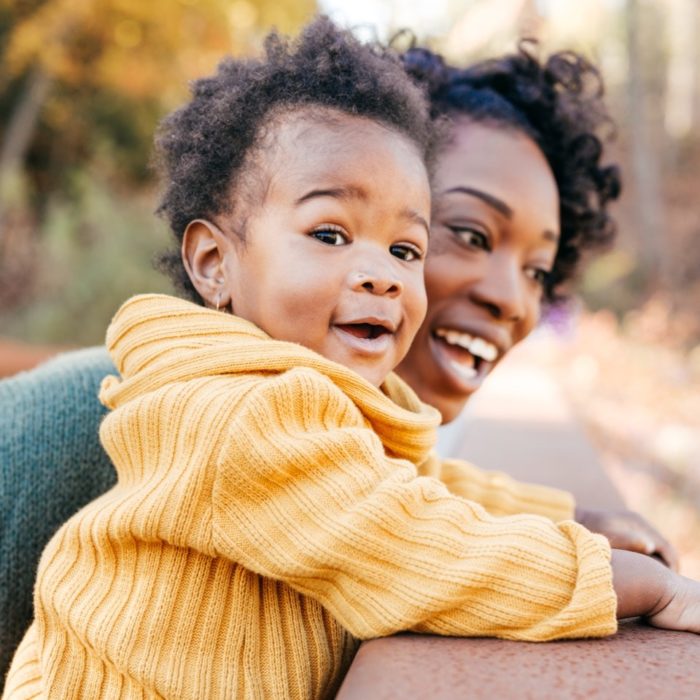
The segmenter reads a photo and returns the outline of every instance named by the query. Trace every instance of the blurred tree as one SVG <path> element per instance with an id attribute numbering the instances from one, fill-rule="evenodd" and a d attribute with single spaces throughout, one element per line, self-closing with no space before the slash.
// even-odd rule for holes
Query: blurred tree
<path id="1" fill-rule="evenodd" d="M 700 15 L 696 0 L 669 0 L 669 24 L 668 29 L 669 59 L 667 64 L 666 89 L 664 112 L 664 120 L 667 133 L 678 144 L 692 133 L 694 117 L 693 110 L 698 84 L 699 86 L 697 60 L 700 56 L 698 52 L 698 44 L 695 40 Z M 673 166 L 678 155 L 677 149 L 671 149 L 669 165 Z"/>
<path id="2" fill-rule="evenodd" d="M 154 127 L 159 117 L 185 97 L 187 80 L 211 71 L 224 53 L 243 53 L 258 44 L 261 36 L 273 25 L 285 32 L 294 32 L 316 9 L 313 0 L 97 0 L 0 0 L 0 281 L 0 305 L 8 300 L 8 268 L 23 268 L 22 261 L 30 258 L 31 232 L 37 230 L 52 197 L 73 197 L 74 172 L 89 165 L 120 185 L 139 186 L 150 179 L 148 164 Z"/>
<path id="3" fill-rule="evenodd" d="M 663 272 L 661 265 L 667 258 L 664 254 L 667 243 L 664 239 L 664 216 L 661 186 L 661 164 L 659 151 L 663 146 L 664 134 L 659 132 L 659 100 L 650 98 L 663 93 L 663 56 L 660 51 L 660 38 L 664 35 L 659 30 L 659 25 L 663 26 L 663 17 L 657 16 L 656 7 L 645 6 L 637 0 L 626 0 L 627 51 L 628 69 L 627 97 L 629 114 L 634 116 L 629 120 L 631 155 L 631 178 L 637 201 L 635 228 L 640 242 L 639 254 L 642 271 L 650 289 L 656 287 Z"/>

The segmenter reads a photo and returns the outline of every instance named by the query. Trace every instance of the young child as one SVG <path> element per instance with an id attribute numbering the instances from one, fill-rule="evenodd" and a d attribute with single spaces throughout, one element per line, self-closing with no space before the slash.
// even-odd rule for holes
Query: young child
<path id="1" fill-rule="evenodd" d="M 181 243 L 181 254 L 167 263 L 197 304 L 165 296 L 138 296 L 121 307 L 108 330 L 107 344 L 122 377 L 105 379 L 100 397 L 111 409 L 100 434 L 120 476 L 117 486 L 68 521 L 49 544 L 40 563 L 35 598 L 36 618 L 15 655 L 5 690 L 7 698 L 140 698 L 322 697 L 334 694 L 361 639 L 410 630 L 451 635 L 485 635 L 532 640 L 612 634 L 617 614 L 659 614 L 651 621 L 675 628 L 698 630 L 698 613 L 680 601 L 699 601 L 695 586 L 642 555 L 616 552 L 614 594 L 608 542 L 577 524 L 530 515 L 496 518 L 427 475 L 440 469 L 430 452 L 439 415 L 390 372 L 404 355 L 426 311 L 421 268 L 428 244 L 429 188 L 425 164 L 431 155 L 432 131 L 423 100 L 394 59 L 363 45 L 322 18 L 310 25 L 293 48 L 271 36 L 265 60 L 224 62 L 215 76 L 195 83 L 193 101 L 166 121 L 159 139 L 168 184 L 162 207 Z M 561 506 L 552 490 L 528 490 L 533 504 L 555 516 Z"/>

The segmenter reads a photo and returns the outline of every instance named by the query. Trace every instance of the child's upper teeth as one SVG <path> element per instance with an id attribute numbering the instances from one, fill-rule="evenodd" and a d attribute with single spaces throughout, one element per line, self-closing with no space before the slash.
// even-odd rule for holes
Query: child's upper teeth
<path id="1" fill-rule="evenodd" d="M 496 346 L 481 338 L 476 337 L 451 329 L 440 328 L 435 331 L 437 336 L 444 339 L 449 345 L 455 345 L 467 350 L 473 355 L 478 356 L 489 362 L 493 362 L 498 356 L 498 350 Z"/>

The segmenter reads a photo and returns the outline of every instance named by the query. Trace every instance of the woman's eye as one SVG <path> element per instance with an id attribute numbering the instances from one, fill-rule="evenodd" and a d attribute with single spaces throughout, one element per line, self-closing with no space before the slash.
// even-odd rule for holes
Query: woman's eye
<path id="1" fill-rule="evenodd" d="M 463 243 L 470 247 L 478 248 L 487 251 L 491 250 L 489 240 L 486 234 L 476 229 L 460 226 L 448 226 L 451 232 Z"/>
<path id="2" fill-rule="evenodd" d="M 347 235 L 341 230 L 328 227 L 313 230 L 310 235 L 326 245 L 338 246 L 347 244 L 349 240 Z"/>
<path id="3" fill-rule="evenodd" d="M 408 262 L 423 259 L 423 253 L 416 246 L 405 244 L 391 245 L 389 250 L 392 255 L 404 261 Z"/>
<path id="4" fill-rule="evenodd" d="M 526 275 L 531 279 L 544 288 L 548 281 L 549 277 L 551 273 L 547 270 L 539 268 L 526 268 Z"/>

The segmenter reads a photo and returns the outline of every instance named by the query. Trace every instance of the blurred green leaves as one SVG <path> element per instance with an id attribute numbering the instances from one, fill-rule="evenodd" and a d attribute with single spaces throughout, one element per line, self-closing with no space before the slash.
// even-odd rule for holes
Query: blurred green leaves
<path id="1" fill-rule="evenodd" d="M 159 119 L 187 98 L 187 81 L 211 72 L 225 53 L 241 54 L 257 49 L 262 38 L 274 25 L 284 32 L 293 32 L 316 11 L 313 0 L 41 0 L 0 0 L 0 335 L 15 335 L 29 340 L 80 343 L 99 341 L 110 316 L 124 297 L 136 292 L 170 287 L 151 267 L 152 253 L 165 245 L 163 226 L 150 213 L 155 208 L 154 175 L 150 167 L 153 134 Z"/>
<path id="2" fill-rule="evenodd" d="M 120 303 L 134 293 L 153 291 L 171 292 L 169 281 L 150 266 L 154 253 L 168 246 L 168 233 L 164 224 L 153 215 L 154 197 L 143 194 L 127 196 L 126 192 L 117 192 L 89 172 L 77 171 L 69 178 L 72 197 L 53 200 L 42 222 L 37 243 L 34 247 L 31 266 L 35 282 L 26 286 L 32 293 L 18 299 L 13 307 L 0 312 L 0 323 L 3 333 L 31 341 L 82 345 L 102 342 L 106 325 Z"/>

